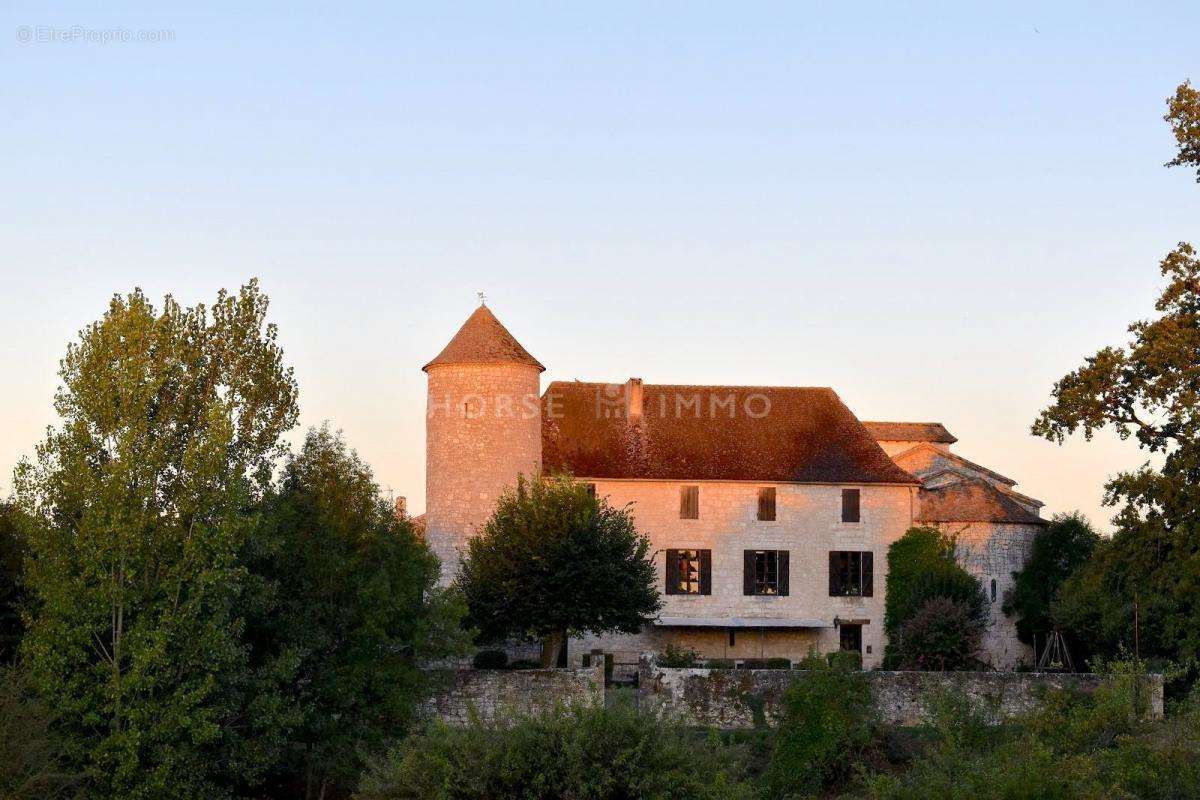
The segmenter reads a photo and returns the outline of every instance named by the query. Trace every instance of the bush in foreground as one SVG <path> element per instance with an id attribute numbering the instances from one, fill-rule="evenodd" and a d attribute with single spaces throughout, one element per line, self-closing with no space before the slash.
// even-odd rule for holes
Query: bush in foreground
<path id="1" fill-rule="evenodd" d="M 813 653 L 801 663 L 783 699 L 783 716 L 776 737 L 771 762 L 765 778 L 770 797 L 802 795 L 815 792 L 844 776 L 861 754 L 874 740 L 875 727 L 869 682 L 854 660 L 834 654 L 828 661 Z"/>
<path id="2" fill-rule="evenodd" d="M 563 708 L 538 718 L 517 718 L 506 723 L 502 732 L 477 722 L 466 728 L 454 729 L 438 724 L 419 735 L 411 736 L 387 756 L 374 762 L 363 780 L 358 800 L 482 800 L 489 798 L 532 800 L 646 798 L 652 800 L 729 800 L 754 796 L 732 748 L 639 712 L 626 703 L 611 708 Z"/>

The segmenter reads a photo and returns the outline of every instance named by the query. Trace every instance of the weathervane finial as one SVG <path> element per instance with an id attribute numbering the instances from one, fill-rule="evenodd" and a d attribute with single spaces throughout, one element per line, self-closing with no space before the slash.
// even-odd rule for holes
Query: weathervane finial
<path id="1" fill-rule="evenodd" d="M 481 306 L 486 306 L 486 299 L 485 294 L 482 290 L 477 293 Z"/>

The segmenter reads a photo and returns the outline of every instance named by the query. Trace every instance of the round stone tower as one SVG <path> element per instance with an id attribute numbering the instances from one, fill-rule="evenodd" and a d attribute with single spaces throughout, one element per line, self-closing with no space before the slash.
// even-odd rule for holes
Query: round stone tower
<path id="1" fill-rule="evenodd" d="M 451 583 L 459 568 L 459 554 L 468 538 L 488 519 L 501 492 L 515 484 L 518 474 L 536 475 L 541 466 L 540 374 L 545 368 L 525 350 L 484 304 L 479 306 L 439 355 L 423 367 L 428 376 L 427 433 L 427 505 L 425 522 L 427 541 L 442 563 L 441 584 Z"/>

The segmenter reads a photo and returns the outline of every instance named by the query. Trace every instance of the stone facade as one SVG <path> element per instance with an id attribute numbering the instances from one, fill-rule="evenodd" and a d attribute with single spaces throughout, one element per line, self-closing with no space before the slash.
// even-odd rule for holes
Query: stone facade
<path id="1" fill-rule="evenodd" d="M 949 451 L 955 439 L 938 423 L 860 423 L 829 388 L 652 386 L 634 378 L 617 388 L 615 406 L 588 399 L 569 414 L 548 414 L 552 404 L 539 395 L 541 366 L 483 306 L 425 369 L 428 374 L 427 458 L 427 510 L 421 522 L 429 544 L 442 563 L 442 585 L 453 581 L 464 545 L 490 515 L 499 496 L 522 475 L 535 475 L 554 454 L 578 459 L 568 468 L 615 506 L 628 506 L 652 544 L 659 586 L 666 588 L 666 550 L 701 550 L 711 555 L 711 588 L 707 594 L 667 594 L 660 620 L 639 634 L 573 638 L 568 649 L 571 663 L 596 650 L 620 655 L 617 663 L 636 664 L 638 655 L 673 643 L 695 649 L 708 658 L 802 658 L 809 650 L 836 651 L 860 627 L 863 665 L 877 667 L 884 651 L 883 616 L 888 547 L 914 524 L 938 524 L 959 536 L 959 554 L 968 570 L 979 576 L 991 600 L 990 623 L 981 657 L 996 668 L 1011 668 L 1031 656 L 999 608 L 1039 526 L 1039 502 L 1013 491 L 1014 482 Z M 763 596 L 749 595 L 743 590 L 744 550 L 787 551 L 789 593 Z M 831 550 L 873 554 L 873 597 L 831 597 Z M 664 398 L 685 392 L 690 404 L 667 422 L 642 411 L 643 396 Z M 710 408 L 701 398 L 726 402 L 744 389 L 773 404 L 762 419 L 731 402 Z M 685 485 L 699 486 L 699 518 L 680 519 L 680 488 Z M 841 522 L 843 489 L 860 490 L 860 522 Z M 776 521 L 757 520 L 757 493 L 767 487 L 775 489 Z M 608 384 L 556 384 L 567 401 L 571 385 L 597 392 Z M 952 515 L 927 514 L 936 501 Z M 669 477 L 684 473 L 707 475 L 705 480 Z M 1023 524 L 1005 521 L 1015 513 Z"/>
<path id="2" fill-rule="evenodd" d="M 575 661 L 592 649 L 640 651 L 659 650 L 669 641 L 694 649 L 709 658 L 802 658 L 811 647 L 821 652 L 839 649 L 839 632 L 833 621 L 852 620 L 861 625 L 864 666 L 877 666 L 884 650 L 883 618 L 887 547 L 913 525 L 914 486 L 860 486 L 776 485 L 776 521 L 757 520 L 757 491 L 766 484 L 731 482 L 699 482 L 699 519 L 679 519 L 680 482 L 596 480 L 580 477 L 595 484 L 597 495 L 616 507 L 629 505 L 639 528 L 650 539 L 660 587 L 664 586 L 666 549 L 706 549 L 712 551 L 712 583 L 710 595 L 664 595 L 663 618 L 735 617 L 747 621 L 746 627 L 735 630 L 732 645 L 727 628 L 654 627 L 639 635 L 591 637 L 572 640 L 570 651 Z M 789 596 L 748 596 L 743 594 L 743 550 L 787 550 L 790 555 Z M 829 551 L 871 551 L 874 555 L 873 597 L 829 597 Z M 860 488 L 860 523 L 841 522 L 841 488 Z M 780 629 L 753 626 L 753 618 L 812 621 L 809 627 Z"/>
<path id="3" fill-rule="evenodd" d="M 465 726 L 474 717 L 486 723 L 517 715 L 539 715 L 560 705 L 594 705 L 604 703 L 605 668 L 601 663 L 589 669 L 562 670 L 550 669 L 526 670 L 484 670 L 466 669 L 433 671 L 429 674 L 435 688 L 420 710 L 421 716 L 427 719 L 438 719 L 452 726 Z"/>
<path id="4" fill-rule="evenodd" d="M 790 670 L 740 670 L 676 669 L 658 667 L 649 659 L 643 660 L 639 678 L 638 699 L 641 708 L 674 717 L 685 724 L 728 729 L 750 728 L 775 725 L 780 714 L 783 694 L 798 673 Z M 874 707 L 881 723 L 904 726 L 923 724 L 928 720 L 931 701 L 945 691 L 960 692 L 990 714 L 994 723 L 1036 710 L 1044 691 L 1053 688 L 1090 692 L 1107 680 L 1104 676 L 1088 674 L 1020 673 L 1004 672 L 898 672 L 878 671 L 865 673 L 871 689 Z M 1163 676 L 1152 674 L 1145 677 L 1149 716 L 1157 719 L 1163 716 Z"/>
<path id="5" fill-rule="evenodd" d="M 459 552 L 470 535 L 488 519 L 500 494 L 514 484 L 519 474 L 534 475 L 540 471 L 541 427 L 538 368 L 522 364 L 431 365 L 428 369 L 427 442 L 427 508 L 424 522 L 429 543 L 442 564 L 442 585 L 450 583 L 458 567 Z"/>

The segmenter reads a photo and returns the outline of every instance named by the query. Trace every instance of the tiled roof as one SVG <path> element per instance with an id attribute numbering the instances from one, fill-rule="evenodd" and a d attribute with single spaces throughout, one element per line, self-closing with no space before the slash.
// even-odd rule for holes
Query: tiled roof
<path id="1" fill-rule="evenodd" d="M 919 483 L 892 461 L 830 388 L 661 385 L 644 384 L 643 417 L 633 424 L 626 418 L 620 385 L 574 382 L 553 382 L 543 396 L 543 467 L 548 470 L 565 469 L 580 477 L 833 483 Z"/>
<path id="2" fill-rule="evenodd" d="M 1015 485 L 1016 481 L 990 469 L 969 460 L 955 453 L 935 448 L 930 443 L 920 443 L 892 456 L 896 463 L 916 476 L 924 478 L 945 461 L 961 465 L 969 471 L 989 476 L 999 482 L 1009 486 Z"/>
<path id="3" fill-rule="evenodd" d="M 894 422 L 862 421 L 863 425 L 877 441 L 914 441 L 952 444 L 958 441 L 940 422 Z"/>
<path id="4" fill-rule="evenodd" d="M 977 478 L 970 478 L 935 489 L 921 489 L 920 496 L 919 520 L 925 522 L 999 522 L 1033 524 L 1047 524 L 1043 520 L 985 480 Z"/>
<path id="5" fill-rule="evenodd" d="M 487 306 L 481 305 L 466 321 L 456 334 L 437 356 L 423 367 L 426 372 L 431 366 L 455 364 L 524 364 L 545 371 L 543 365 L 530 355 L 495 316 Z"/>

